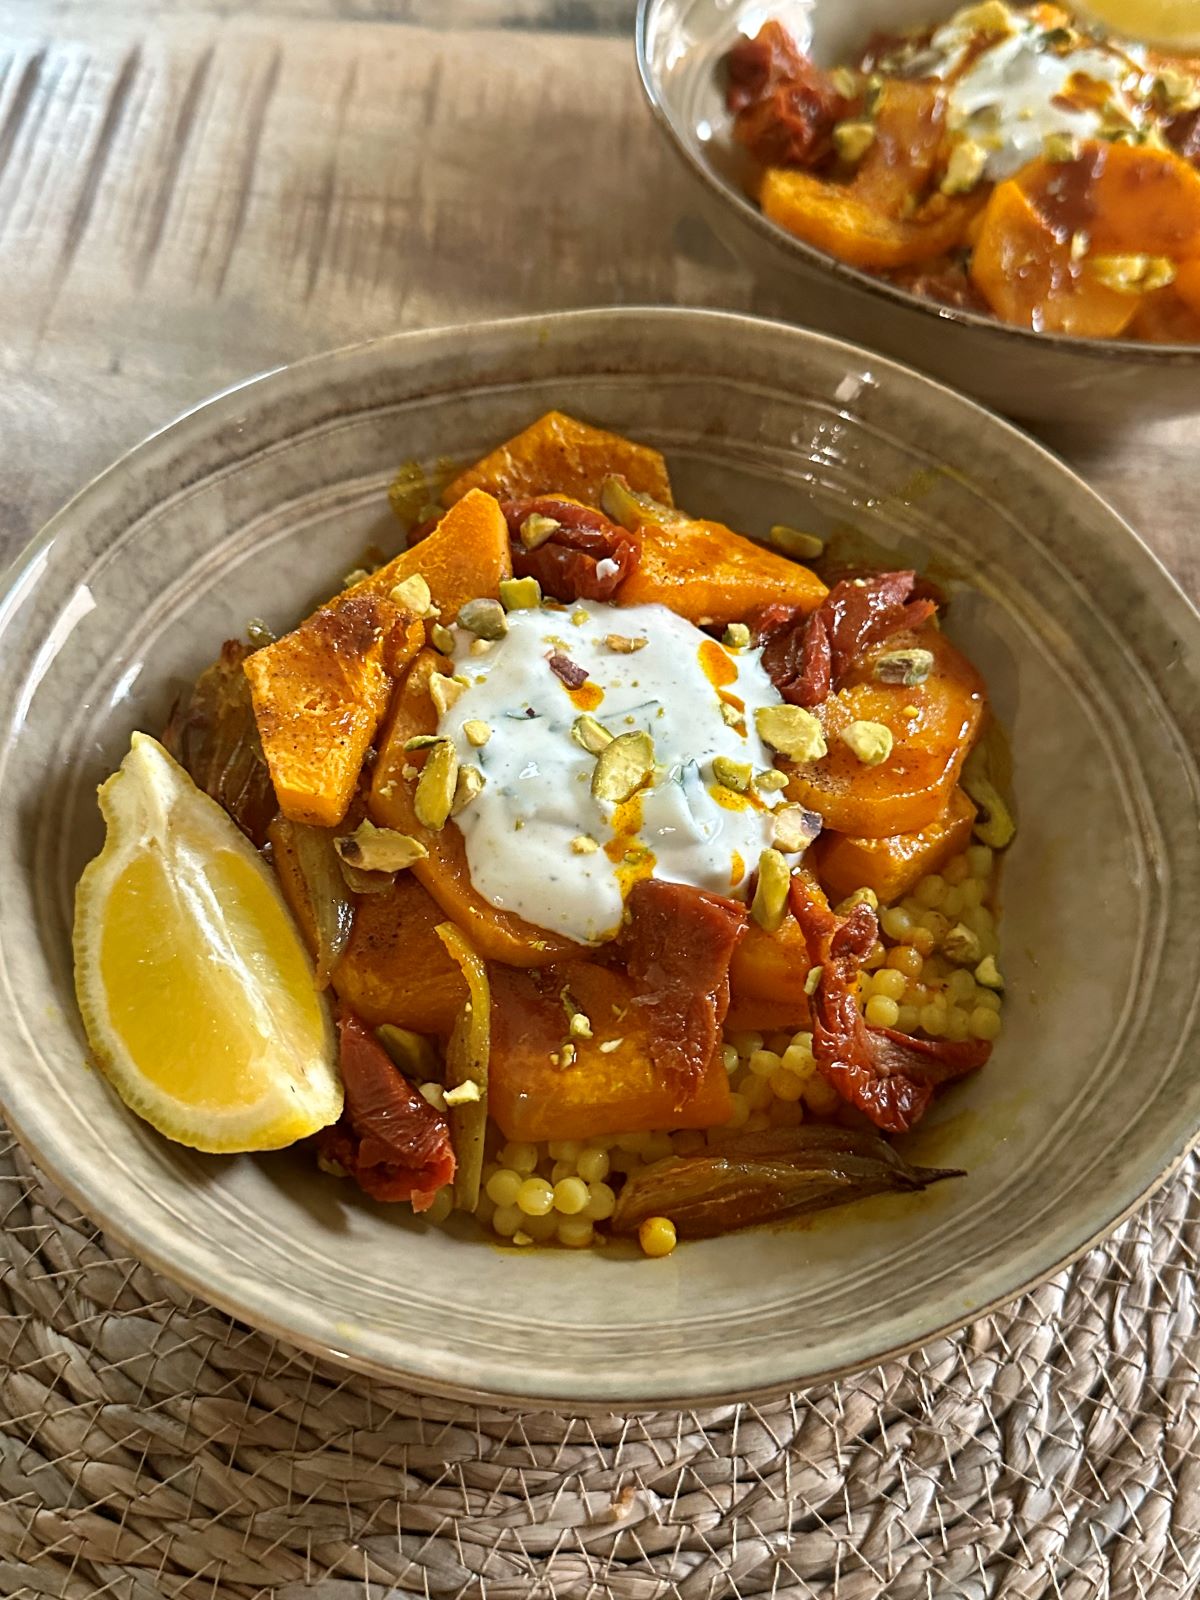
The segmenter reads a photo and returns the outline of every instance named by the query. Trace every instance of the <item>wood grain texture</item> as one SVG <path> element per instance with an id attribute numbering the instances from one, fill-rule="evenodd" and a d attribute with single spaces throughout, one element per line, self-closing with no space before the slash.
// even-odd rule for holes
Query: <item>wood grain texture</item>
<path id="1" fill-rule="evenodd" d="M 402 328 L 581 305 L 662 302 L 766 311 L 775 309 L 692 213 L 687 188 L 641 106 L 629 38 L 632 0 L 258 0 L 251 4 L 175 0 L 95 6 L 76 0 L 0 0 L 0 428 L 0 557 L 8 557 L 86 479 L 147 433 L 222 386 L 326 347 Z M 1195 417 L 1104 439 L 1064 426 L 1048 437 L 1143 534 L 1194 596 L 1200 589 L 1200 546 L 1191 539 L 1192 501 L 1200 486 Z"/>

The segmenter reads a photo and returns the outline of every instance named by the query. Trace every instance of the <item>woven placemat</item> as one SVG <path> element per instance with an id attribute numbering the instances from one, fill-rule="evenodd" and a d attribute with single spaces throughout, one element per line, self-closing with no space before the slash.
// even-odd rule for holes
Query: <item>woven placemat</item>
<path id="1" fill-rule="evenodd" d="M 584 1420 L 427 1400 L 314 1360 L 238 1324 L 138 1264 L 79 1215 L 0 1130 L 0 1586 L 3 1596 L 112 1596 L 117 1600 L 213 1596 L 379 1600 L 379 1596 L 497 1600 L 723 1600 L 727 1597 L 969 1597 L 1172 1600 L 1200 1586 L 1200 1480 L 1196 1256 L 1200 1216 L 1200 1166 L 1194 1161 L 1103 1247 L 1008 1309 L 903 1361 L 775 1403 Z"/>

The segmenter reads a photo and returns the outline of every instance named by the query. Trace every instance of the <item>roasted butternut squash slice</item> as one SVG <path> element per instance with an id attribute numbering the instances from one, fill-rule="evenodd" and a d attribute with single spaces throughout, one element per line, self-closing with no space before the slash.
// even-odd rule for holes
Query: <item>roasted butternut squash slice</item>
<path id="1" fill-rule="evenodd" d="M 449 673 L 450 663 L 430 649 L 418 656 L 393 701 L 372 777 L 367 809 L 376 824 L 418 838 L 429 853 L 411 869 L 440 907 L 443 915 L 466 932 L 474 946 L 486 959 L 521 966 L 540 966 L 578 954 L 582 947 L 488 904 L 472 884 L 462 833 L 452 821 L 435 833 L 418 822 L 414 808 L 415 778 L 405 776 L 405 770 L 418 771 L 426 759 L 424 752 L 406 752 L 405 743 L 415 736 L 435 732 L 438 717 L 429 692 L 429 678 L 436 671 Z"/>
<path id="2" fill-rule="evenodd" d="M 423 540 L 412 546 L 363 581 L 356 589 L 385 595 L 407 578 L 419 575 L 425 579 L 443 623 L 451 623 L 461 606 L 472 598 L 497 598 L 499 581 L 512 576 L 508 528 L 495 496 L 479 490 L 465 492 Z"/>
<path id="3" fill-rule="evenodd" d="M 1196 258 L 1183 263 L 1178 267 L 1174 287 L 1175 293 L 1193 313 L 1200 317 L 1200 253 Z"/>
<path id="4" fill-rule="evenodd" d="M 762 180 L 759 199 L 766 216 L 806 242 L 851 265 L 870 271 L 891 270 L 932 260 L 960 246 L 982 201 L 973 195 L 951 197 L 936 194 L 908 220 L 891 217 L 849 186 L 828 181 L 796 169 L 768 168 Z"/>
<path id="5" fill-rule="evenodd" d="M 808 1007 L 804 988 L 811 966 L 802 932 L 790 912 L 777 930 L 770 933 L 752 921 L 734 952 L 730 967 L 731 1009 L 747 1007 L 753 1002 L 766 1002 L 783 1006 L 801 1020 L 807 1015 Z"/>
<path id="6" fill-rule="evenodd" d="M 944 91 L 932 80 L 891 78 L 884 80 L 875 117 L 875 137 L 857 169 L 851 187 L 855 198 L 895 219 L 902 219 L 913 204 L 919 204 L 927 194 L 941 154 L 946 122 L 946 99 Z"/>
<path id="7" fill-rule="evenodd" d="M 603 479 L 611 475 L 623 476 L 632 488 L 670 506 L 673 502 L 666 465 L 660 452 L 552 410 L 454 479 L 443 492 L 443 504 L 452 505 L 473 488 L 483 489 L 505 500 L 557 493 L 597 507 Z"/>
<path id="8" fill-rule="evenodd" d="M 983 681 L 965 657 L 931 624 L 912 635 L 895 635 L 866 657 L 844 686 L 818 709 L 829 752 L 819 760 L 789 768 L 788 797 L 821 814 L 827 827 L 837 832 L 874 838 L 919 831 L 945 813 L 966 756 L 978 734 L 987 703 Z M 919 645 L 934 655 L 934 668 L 924 683 L 913 687 L 875 682 L 871 671 L 877 654 L 911 643 Z M 841 736 L 853 722 L 882 723 L 889 731 L 893 740 L 891 754 L 878 765 L 865 764 Z"/>
<path id="9" fill-rule="evenodd" d="M 752 541 L 719 523 L 699 520 L 681 520 L 663 524 L 645 523 L 637 530 L 642 552 L 637 566 L 621 585 L 616 600 L 625 605 L 659 603 L 698 625 L 723 624 L 744 619 L 754 608 L 773 603 L 792 604 L 806 611 L 817 608 L 828 592 L 821 580 L 807 568 Z"/>
<path id="10" fill-rule="evenodd" d="M 843 898 L 862 886 L 873 890 L 882 905 L 890 904 L 908 894 L 922 877 L 938 871 L 953 856 L 965 849 L 970 841 L 977 809 L 961 788 L 954 789 L 946 813 L 919 831 L 887 837 L 856 837 L 830 832 L 821 835 L 812 852 L 821 882 L 835 900 Z"/>
<path id="11" fill-rule="evenodd" d="M 653 1064 L 650 1053 L 654 1011 L 636 1006 L 634 984 L 620 972 L 581 960 L 536 973 L 495 965 L 488 968 L 493 998 L 489 1094 L 490 1114 L 510 1140 L 581 1139 L 607 1134 L 680 1127 L 705 1128 L 727 1122 L 732 1110 L 727 1074 L 717 1051 L 694 1094 L 677 1110 L 677 1089 Z M 592 1037 L 573 1039 L 574 1059 L 564 1065 L 561 1052 L 568 1039 L 568 1019 L 563 993 L 589 1019 Z"/>

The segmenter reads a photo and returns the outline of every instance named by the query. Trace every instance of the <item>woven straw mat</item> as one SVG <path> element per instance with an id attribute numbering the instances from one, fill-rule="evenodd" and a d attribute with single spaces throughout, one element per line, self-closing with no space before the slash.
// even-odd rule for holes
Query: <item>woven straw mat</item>
<path id="1" fill-rule="evenodd" d="M 109 1241 L 36 1174 L 0 1129 L 0 1592 L 6 1597 L 258 1597 L 330 1600 L 568 1600 L 925 1597 L 1020 1600 L 1191 1596 L 1200 1584 L 1200 1453 L 1197 1448 L 1197 1249 L 1200 1242 L 1200 1163 L 1193 1161 L 1105 1245 L 1005 1311 L 899 1362 L 774 1403 L 586 1420 L 429 1400 L 322 1364 L 238 1324 L 147 1270 Z"/>

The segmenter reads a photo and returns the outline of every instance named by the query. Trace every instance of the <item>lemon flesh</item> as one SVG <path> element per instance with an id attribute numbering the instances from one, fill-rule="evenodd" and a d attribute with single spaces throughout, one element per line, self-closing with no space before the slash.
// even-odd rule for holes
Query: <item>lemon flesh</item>
<path id="1" fill-rule="evenodd" d="M 1090 19 L 1104 24 L 1115 32 L 1128 38 L 1164 46 L 1189 47 L 1200 45 L 1200 0 L 1088 0 L 1074 8 L 1081 19 Z"/>
<path id="2" fill-rule="evenodd" d="M 94 1056 L 128 1105 L 168 1137 L 198 1149 L 228 1152 L 279 1148 L 336 1121 L 343 1103 L 329 1010 L 314 985 L 312 964 L 268 867 L 220 807 L 201 791 L 155 740 L 135 734 L 128 757 L 98 793 L 108 830 L 103 851 L 85 870 L 77 892 L 74 941 L 77 996 Z"/>

